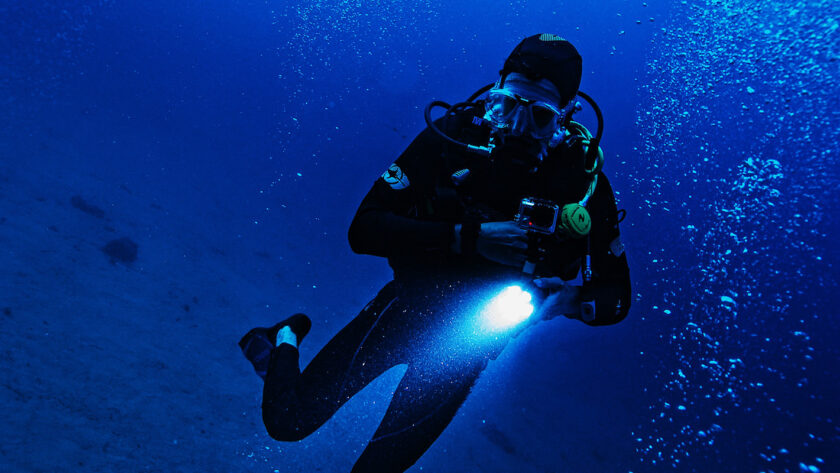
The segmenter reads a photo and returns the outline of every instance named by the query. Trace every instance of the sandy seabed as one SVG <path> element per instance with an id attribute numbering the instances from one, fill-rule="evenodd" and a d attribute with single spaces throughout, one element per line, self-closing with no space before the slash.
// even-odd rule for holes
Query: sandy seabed
<path id="1" fill-rule="evenodd" d="M 3 147 L 0 163 L 0 356 L 2 360 L 0 444 L 0 470 L 9 472 L 118 471 L 202 472 L 348 472 L 380 421 L 404 368 L 395 367 L 365 389 L 315 434 L 299 443 L 278 443 L 266 436 L 260 416 L 261 385 L 235 344 L 251 326 L 274 323 L 265 319 L 264 292 L 278 289 L 249 276 L 232 245 L 219 241 L 217 229 L 224 226 L 224 211 L 210 217 L 168 211 L 170 204 L 145 191 L 97 177 L 94 169 L 45 163 L 82 162 L 79 156 L 63 154 L 56 143 L 45 143 L 41 149 L 22 152 Z M 592 329 L 567 321 L 552 321 L 517 338 L 488 368 L 450 426 L 411 471 L 460 472 L 630 471 L 635 465 L 630 431 L 635 420 L 632 375 L 614 361 L 630 348 L 614 343 L 627 334 L 620 329 Z M 304 364 L 372 295 L 362 294 L 328 324 L 314 314 L 315 327 L 301 349 Z M 140 247 L 136 262 L 113 261 L 101 251 L 108 241 L 129 236 Z M 104 216 L 91 215 L 71 203 L 77 194 L 104 211 Z M 550 361 L 536 346 L 556 346 Z M 47 154 L 51 159 L 41 163 L 36 157 Z M 324 271 L 341 271 L 326 264 Z"/>

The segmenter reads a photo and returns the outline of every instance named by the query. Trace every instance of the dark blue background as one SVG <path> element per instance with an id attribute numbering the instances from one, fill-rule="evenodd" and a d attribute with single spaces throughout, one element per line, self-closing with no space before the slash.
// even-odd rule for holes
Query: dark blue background
<path id="1" fill-rule="evenodd" d="M 2 161 L 55 176 L 89 175 L 122 186 L 193 224 L 195 233 L 211 237 L 231 271 L 248 284 L 244 297 L 261 310 L 229 323 L 231 342 L 251 323 L 269 323 L 296 309 L 311 313 L 317 328 L 301 349 L 304 363 L 363 306 L 390 275 L 384 260 L 353 255 L 346 242 L 346 228 L 368 187 L 423 127 L 422 108 L 433 99 L 457 102 L 494 79 L 506 55 L 524 35 L 553 31 L 573 41 L 585 59 L 582 89 L 597 99 L 605 115 L 606 172 L 628 217 L 622 227 L 637 298 L 627 321 L 608 330 L 553 324 L 535 329 L 500 361 L 478 407 L 465 407 L 467 416 L 531 398 L 550 404 L 552 390 L 564 390 L 563 402 L 583 398 L 579 419 L 616 419 L 593 448 L 609 470 L 648 471 L 677 467 L 678 471 L 795 471 L 812 466 L 826 472 L 837 468 L 837 331 L 836 211 L 838 114 L 837 83 L 837 7 L 828 2 L 800 2 L 793 14 L 777 3 L 718 5 L 615 1 L 593 7 L 567 2 L 465 2 L 404 4 L 388 2 L 135 2 L 73 2 L 2 5 Z M 574 438 L 558 419 L 529 433 L 527 438 Z M 462 471 L 431 451 L 425 467 L 434 471 Z M 539 464 L 581 470 L 580 459 L 544 457 Z M 100 202 L 114 201 L 106 187 L 76 189 Z M 267 464 L 282 471 L 289 458 L 269 452 Z M 157 230 L 173 242 L 188 238 L 162 226 Z M 738 301 L 734 310 L 722 306 L 722 295 Z M 594 129 L 591 112 L 582 119 Z M 203 323 L 220 323 L 209 314 Z"/>

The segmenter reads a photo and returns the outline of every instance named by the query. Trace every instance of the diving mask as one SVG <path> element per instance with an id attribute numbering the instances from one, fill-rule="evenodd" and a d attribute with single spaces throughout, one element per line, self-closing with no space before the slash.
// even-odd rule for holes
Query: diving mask
<path id="1" fill-rule="evenodd" d="M 497 86 L 489 91 L 485 104 L 485 119 L 489 120 L 495 128 L 517 136 L 530 136 L 535 139 L 542 140 L 550 138 L 556 133 L 562 122 L 566 111 L 558 107 L 559 98 L 558 94 L 539 83 L 522 78 L 517 73 L 511 73 L 502 86 Z"/>

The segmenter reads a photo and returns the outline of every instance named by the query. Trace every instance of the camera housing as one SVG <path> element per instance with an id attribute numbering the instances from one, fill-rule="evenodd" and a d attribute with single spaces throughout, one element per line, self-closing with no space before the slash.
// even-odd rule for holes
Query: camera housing
<path id="1" fill-rule="evenodd" d="M 528 197 L 521 199 L 519 209 L 514 219 L 520 228 L 544 234 L 553 234 L 557 228 L 557 224 L 560 213 L 560 206 L 550 201 Z"/>

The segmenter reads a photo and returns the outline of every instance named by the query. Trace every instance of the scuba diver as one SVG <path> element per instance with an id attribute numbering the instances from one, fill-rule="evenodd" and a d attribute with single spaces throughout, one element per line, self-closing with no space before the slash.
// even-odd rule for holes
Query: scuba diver
<path id="1" fill-rule="evenodd" d="M 602 172 L 603 154 L 599 146 L 604 122 L 596 103 L 579 89 L 583 61 L 572 44 L 556 35 L 542 34 L 525 38 L 506 59 L 498 81 L 481 89 L 465 102 L 451 105 L 435 100 L 424 110 L 428 126 L 375 182 L 361 203 L 349 229 L 350 247 L 357 253 L 386 257 L 395 276 L 361 312 L 331 339 L 302 372 L 297 348 L 312 326 L 308 316 L 299 313 L 269 328 L 252 328 L 238 344 L 264 382 L 262 416 L 269 436 L 280 441 L 298 441 L 317 430 L 348 400 L 385 371 L 400 364 L 408 367 L 376 432 L 353 467 L 352 472 L 403 472 L 416 462 L 449 424 L 488 362 L 496 358 L 511 338 L 537 321 L 561 315 L 595 326 L 614 324 L 626 318 L 631 299 L 629 269 L 617 226 L 626 212 L 617 210 L 611 186 Z M 581 106 L 578 95 L 592 106 L 600 122 L 595 136 L 571 117 Z M 432 121 L 431 112 L 436 106 L 447 109 L 442 117 Z"/>

